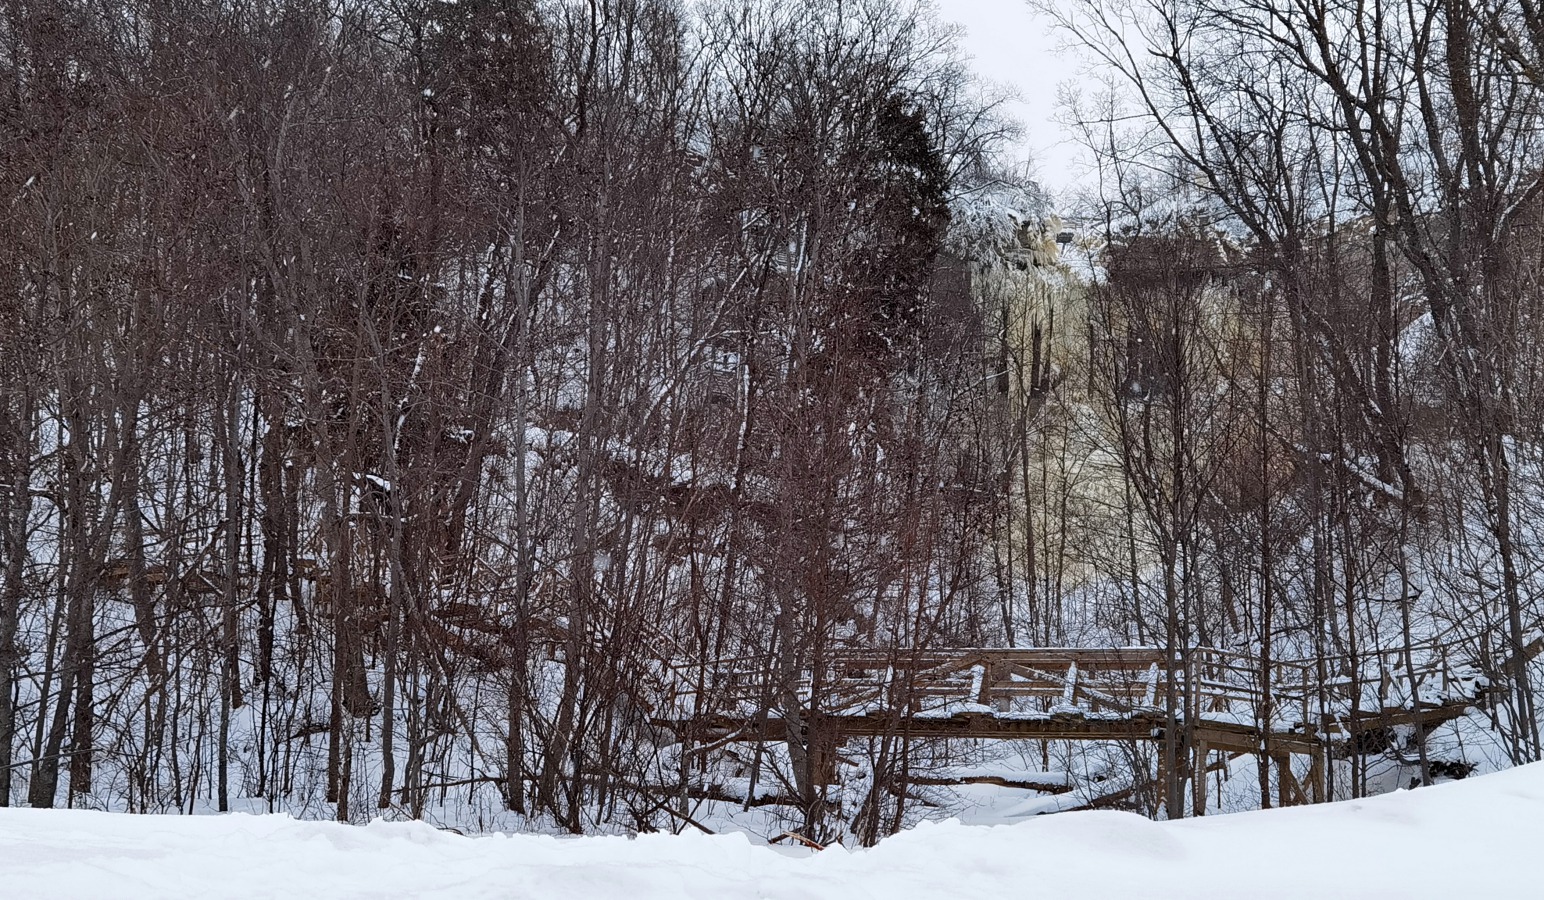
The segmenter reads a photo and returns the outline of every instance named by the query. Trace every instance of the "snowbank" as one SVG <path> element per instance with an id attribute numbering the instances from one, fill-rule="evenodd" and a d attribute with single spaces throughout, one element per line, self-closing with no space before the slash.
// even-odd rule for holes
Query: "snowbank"
<path id="1" fill-rule="evenodd" d="M 1470 780 L 1360 801 L 1160 824 L 1122 813 L 1071 813 L 992 828 L 947 824 L 918 827 L 865 851 L 832 850 L 800 858 L 737 836 L 646 836 L 638 838 L 462 837 L 416 823 L 353 827 L 270 816 L 164 817 L 69 811 L 0 810 L 0 896 L 22 898 L 420 898 L 789 898 L 1080 897 L 1289 898 L 1318 897 L 1396 898 L 1537 897 L 1540 891 L 1536 857 L 1544 831 L 1544 763 Z"/>

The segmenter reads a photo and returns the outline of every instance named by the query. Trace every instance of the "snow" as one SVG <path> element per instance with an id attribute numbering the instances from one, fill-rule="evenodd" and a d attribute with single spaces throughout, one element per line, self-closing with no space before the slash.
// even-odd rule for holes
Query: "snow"
<path id="1" fill-rule="evenodd" d="M 1536 897 L 1536 850 L 1544 833 L 1544 763 L 1468 780 L 1350 802 L 1158 823 L 1121 812 L 1068 813 L 990 828 L 950 823 L 920 826 L 864 851 L 832 847 L 821 853 L 759 845 L 743 834 L 570 838 L 535 836 L 462 837 L 421 823 L 377 823 L 361 827 L 244 814 L 212 817 L 135 816 L 85 811 L 0 810 L 0 870 L 6 896 L 39 898 L 266 897 L 565 898 L 930 898 L 963 896 L 1300 898 L 1306 894 L 1366 898 Z"/>
<path id="2" fill-rule="evenodd" d="M 1020 783 L 1071 787 L 1071 779 L 1065 771 L 1033 770 L 1000 764 L 992 765 L 962 765 L 937 767 L 928 771 L 927 776 L 936 779 L 996 779 L 1011 783 Z"/>

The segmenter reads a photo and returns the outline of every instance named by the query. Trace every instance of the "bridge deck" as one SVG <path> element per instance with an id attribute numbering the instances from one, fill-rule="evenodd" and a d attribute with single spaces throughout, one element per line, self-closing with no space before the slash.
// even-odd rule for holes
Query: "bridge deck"
<path id="1" fill-rule="evenodd" d="M 1159 648 L 976 648 L 917 651 L 851 651 L 833 655 L 816 678 L 808 673 L 794 691 L 804 705 L 797 713 L 801 735 L 812 726 L 848 737 L 895 735 L 911 738 L 989 738 L 1055 740 L 1163 740 L 1171 699 L 1179 722 L 1194 721 L 1197 739 L 1232 752 L 1259 752 L 1267 743 L 1279 750 L 1302 752 L 1373 729 L 1412 724 L 1430 726 L 1460 716 L 1473 700 L 1473 677 L 1453 672 L 1444 660 L 1433 660 L 1414 672 L 1416 702 L 1409 702 L 1410 674 L 1399 668 L 1402 656 L 1369 656 L 1378 665 L 1378 677 L 1359 680 L 1366 696 L 1350 697 L 1348 678 L 1327 689 L 1317 688 L 1316 665 L 1283 659 L 1266 664 L 1245 654 L 1203 647 L 1172 656 Z M 703 692 L 684 692 L 690 702 L 662 722 L 723 740 L 763 741 L 788 739 L 788 725 L 769 705 L 768 677 L 745 672 L 728 674 L 709 693 L 712 702 L 701 702 Z"/>
<path id="2" fill-rule="evenodd" d="M 682 669 L 671 710 L 656 710 L 656 722 L 711 742 L 799 740 L 827 780 L 835 779 L 837 751 L 844 739 L 866 737 L 1155 742 L 1166 747 L 1155 779 L 1163 784 L 1165 759 L 1192 785 L 1194 809 L 1203 811 L 1214 754 L 1252 754 L 1274 764 L 1281 804 L 1318 802 L 1328 797 L 1328 760 L 1335 745 L 1354 747 L 1361 736 L 1375 734 L 1380 746 L 1393 726 L 1432 727 L 1465 714 L 1485 682 L 1473 666 L 1451 666 L 1446 648 L 1435 646 L 1363 655 L 1354 667 L 1344 660 L 1267 662 L 1243 653 L 1201 647 L 1176 654 L 1157 648 L 990 648 L 842 651 L 804 672 L 796 685 L 772 676 L 779 669 L 763 659 L 760 667 L 719 663 Z M 1309 758 L 1302 779 L 1290 760 L 1295 753 Z"/>

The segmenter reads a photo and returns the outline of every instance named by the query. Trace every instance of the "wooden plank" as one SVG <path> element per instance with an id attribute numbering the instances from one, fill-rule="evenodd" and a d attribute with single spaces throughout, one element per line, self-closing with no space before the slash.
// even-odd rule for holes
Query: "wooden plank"
<path id="1" fill-rule="evenodd" d="M 1161 719 L 1143 718 L 1091 719 L 1079 716 L 1056 716 L 1032 719 L 1001 718 L 990 714 L 970 713 L 946 717 L 914 716 L 897 720 L 891 715 L 830 715 L 821 717 L 824 724 L 836 729 L 845 737 L 865 737 L 900 735 L 910 738 L 992 738 L 1038 740 L 1153 740 L 1155 729 L 1161 726 Z M 655 720 L 653 724 L 674 730 L 692 729 L 695 734 L 732 742 L 778 741 L 787 739 L 785 720 L 773 718 L 767 720 L 764 729 L 757 718 L 707 717 L 690 721 Z"/>

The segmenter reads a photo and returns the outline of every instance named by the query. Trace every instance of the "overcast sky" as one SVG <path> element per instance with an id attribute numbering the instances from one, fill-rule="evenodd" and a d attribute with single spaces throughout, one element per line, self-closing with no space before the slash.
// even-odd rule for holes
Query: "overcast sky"
<path id="1" fill-rule="evenodd" d="M 1074 179 L 1076 151 L 1052 119 L 1056 113 L 1055 102 L 1058 85 L 1076 75 L 1075 62 L 1057 50 L 1062 39 L 1052 34 L 1046 21 L 1032 13 L 1025 0 L 935 0 L 942 17 L 963 26 L 962 44 L 980 76 L 1016 89 L 1021 99 L 1009 105 L 1008 112 L 1023 124 L 1025 135 L 1018 156 L 1033 158 L 1036 178 L 1053 191 L 1063 190 Z"/>

